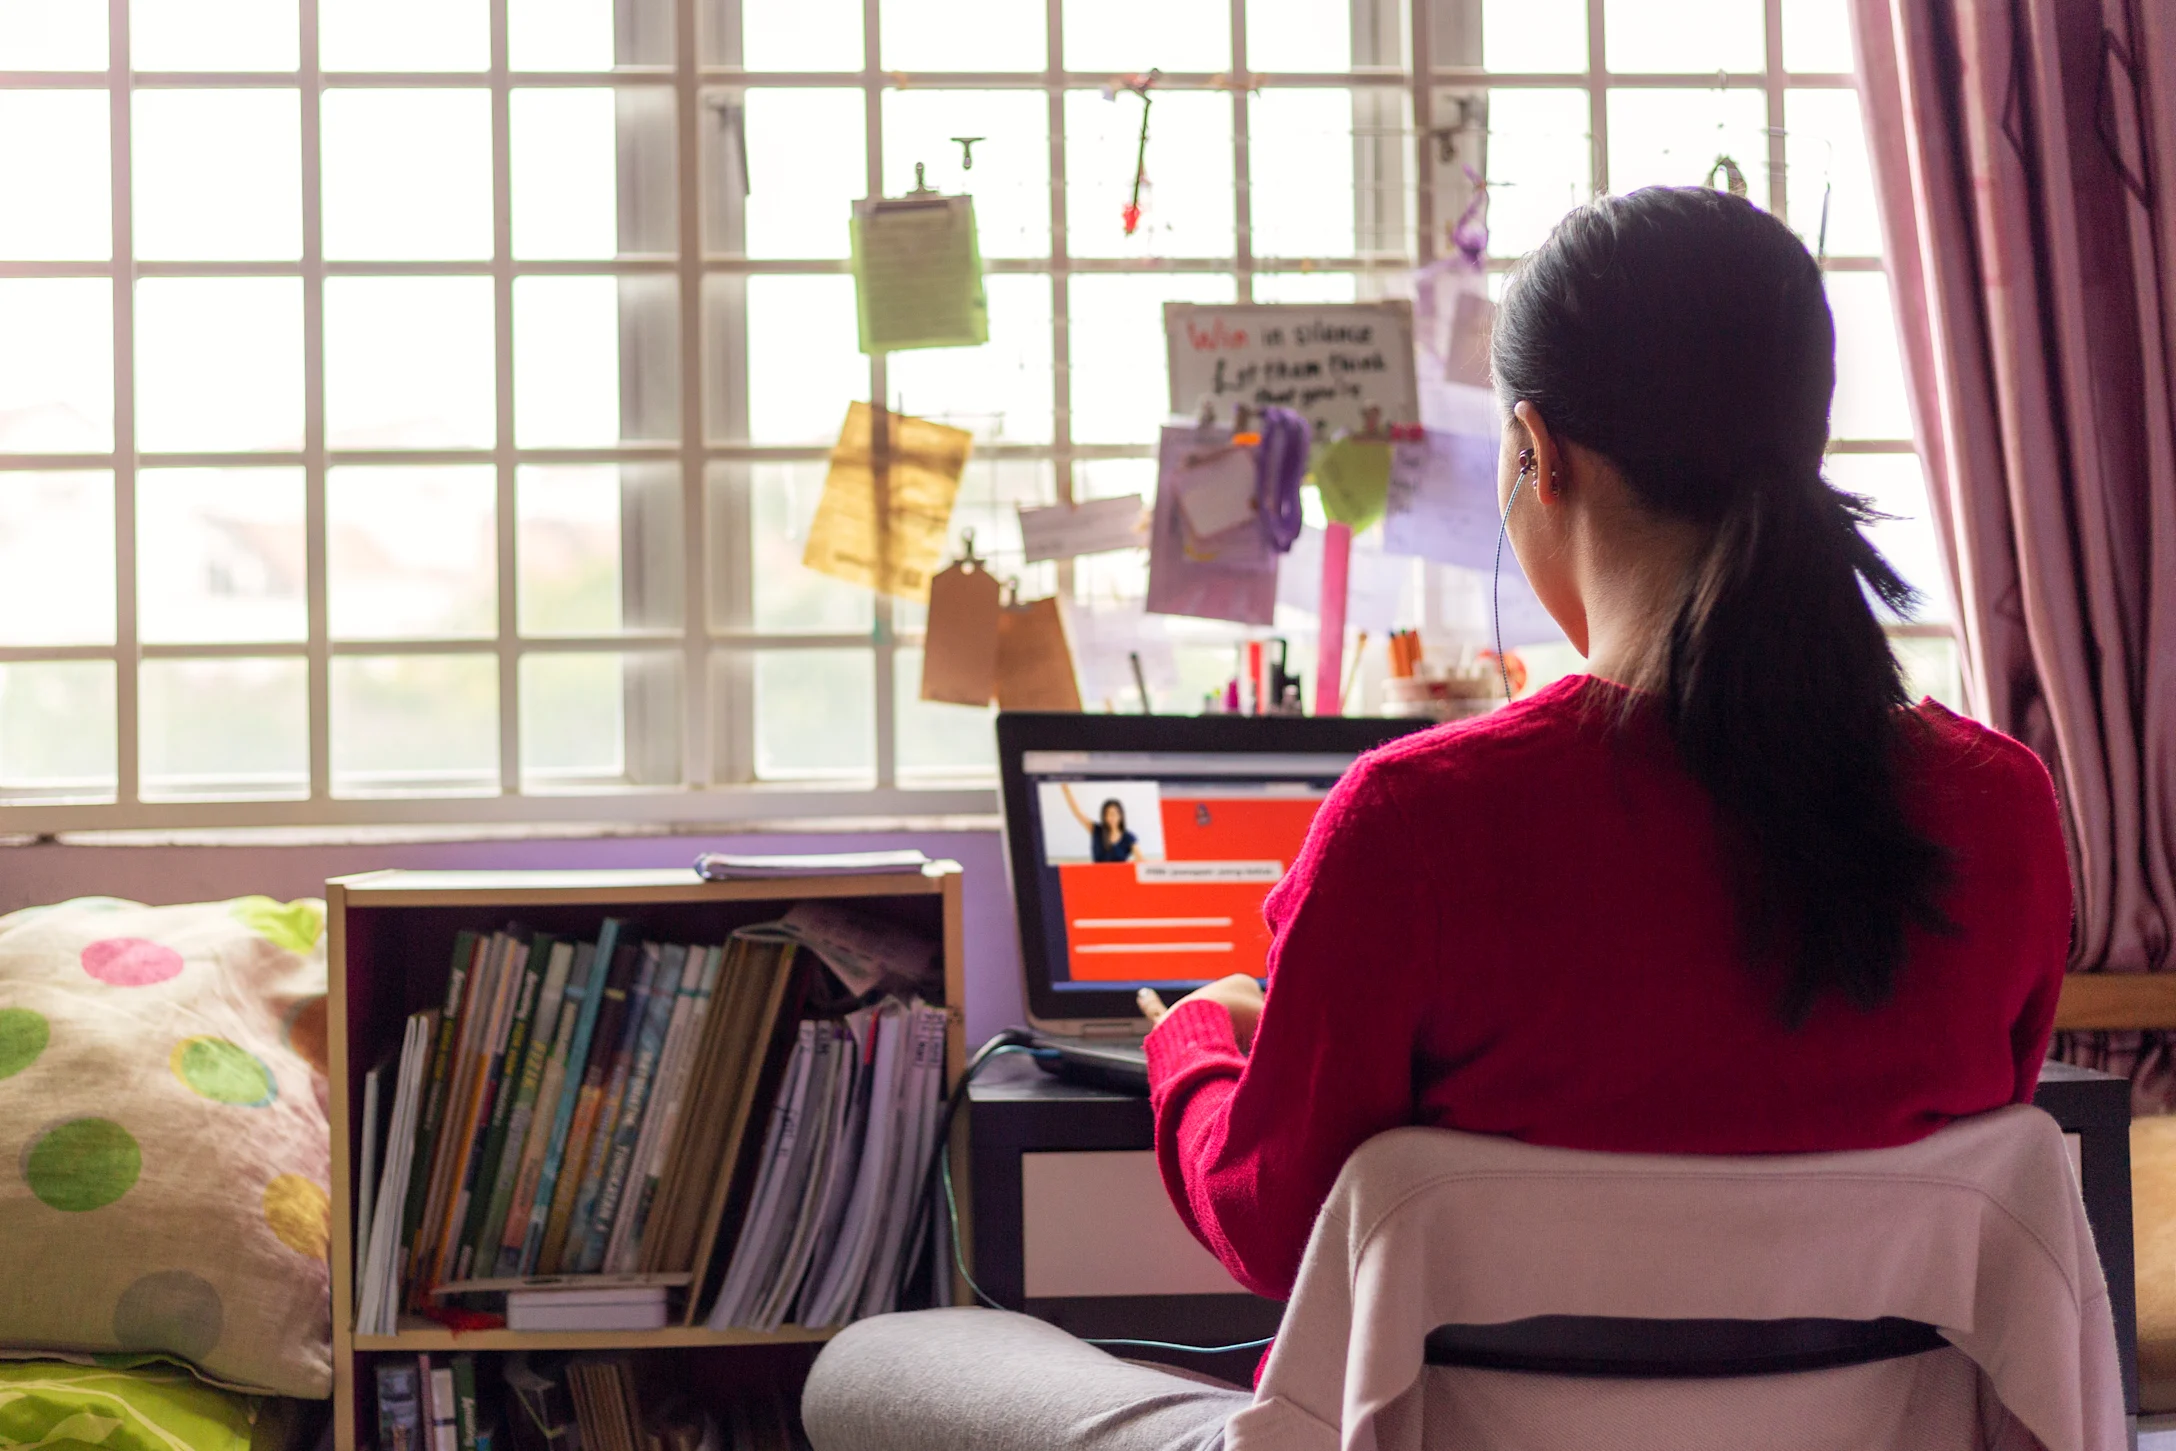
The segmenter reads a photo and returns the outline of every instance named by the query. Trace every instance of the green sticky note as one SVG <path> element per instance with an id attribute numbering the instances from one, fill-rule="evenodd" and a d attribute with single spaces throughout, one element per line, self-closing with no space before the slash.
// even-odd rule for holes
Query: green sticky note
<path id="1" fill-rule="evenodd" d="M 1389 442 L 1348 437 L 1337 439 L 1319 451 L 1313 463 L 1312 476 L 1320 492 L 1325 513 L 1331 521 L 1346 524 L 1357 533 L 1380 519 L 1385 512 L 1392 461 L 1392 447 Z"/>
<path id="2" fill-rule="evenodd" d="M 981 345 L 988 341 L 987 308 L 972 200 L 968 197 L 930 195 L 856 202 L 850 227 L 852 263 L 856 281 L 860 351 L 871 355 L 903 350 Z"/>

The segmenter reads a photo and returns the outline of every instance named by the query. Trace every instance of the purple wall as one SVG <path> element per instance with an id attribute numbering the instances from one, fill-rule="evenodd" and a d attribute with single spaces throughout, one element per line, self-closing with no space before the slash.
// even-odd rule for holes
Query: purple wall
<path id="1" fill-rule="evenodd" d="M 0 848 L 0 912 L 86 895 L 104 895 L 161 905 L 261 893 L 281 900 L 322 895 L 326 878 L 381 869 L 565 869 L 687 866 L 703 850 L 785 853 L 912 848 L 962 865 L 966 937 L 967 1033 L 971 1045 L 1025 1018 L 1017 932 L 999 834 L 992 829 L 915 832 L 521 839 L 393 844 L 231 845 L 98 845 L 39 843 Z"/>

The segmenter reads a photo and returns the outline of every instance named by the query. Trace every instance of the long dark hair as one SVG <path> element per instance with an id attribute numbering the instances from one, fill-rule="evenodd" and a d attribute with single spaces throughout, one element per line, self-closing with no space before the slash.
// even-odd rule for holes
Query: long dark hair
<path id="1" fill-rule="evenodd" d="M 1098 835 L 1114 842 L 1126 833 L 1126 820 L 1125 809 L 1121 801 L 1115 798 L 1109 798 L 1104 801 L 1098 811 L 1096 829 Z M 1116 832 L 1112 833 L 1107 820 L 1108 814 L 1113 808 L 1117 809 L 1119 817 Z"/>
<path id="2" fill-rule="evenodd" d="M 1708 536 L 1668 630 L 1629 684 L 1659 703 L 1679 760 L 1715 801 L 1724 830 L 1750 851 L 1737 889 L 1746 948 L 1756 964 L 1784 968 L 1778 1012 L 1795 1025 L 1830 991 L 1865 1009 L 1888 1000 L 1905 957 L 1907 926 L 1950 930 L 1938 899 L 1951 871 L 1947 853 L 1907 821 L 1898 774 L 1907 692 L 1868 593 L 1903 614 L 1915 594 L 1859 529 L 1878 516 L 1864 499 L 1832 489 L 1820 474 L 1835 376 L 1833 324 L 1818 265 L 1785 224 L 1741 199 L 1708 188 L 1654 188 L 1594 201 L 1567 216 L 1512 280 L 1495 325 L 1492 366 L 1503 403 L 1530 402 L 1551 432 L 1609 458 L 1648 512 L 1701 525 Z"/>

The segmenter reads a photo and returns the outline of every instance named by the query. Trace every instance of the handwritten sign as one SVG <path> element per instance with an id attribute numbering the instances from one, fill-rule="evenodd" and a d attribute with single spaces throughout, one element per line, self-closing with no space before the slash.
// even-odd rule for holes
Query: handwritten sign
<path id="1" fill-rule="evenodd" d="M 1379 407 L 1384 425 L 1419 422 L 1411 305 L 1403 300 L 1349 304 L 1165 304 L 1171 407 L 1175 414 L 1195 415 L 1206 402 L 1226 416 L 1234 405 L 1287 407 L 1334 430 L 1359 430 L 1366 407 Z"/>

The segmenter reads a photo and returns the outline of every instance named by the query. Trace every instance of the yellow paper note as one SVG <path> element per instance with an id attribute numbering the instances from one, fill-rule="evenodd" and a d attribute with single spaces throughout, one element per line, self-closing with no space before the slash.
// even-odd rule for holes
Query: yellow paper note
<path id="1" fill-rule="evenodd" d="M 858 403 L 852 404 L 831 458 L 824 490 L 811 525 L 803 561 L 807 568 L 902 599 L 925 602 L 945 548 L 952 508 L 971 447 L 970 432 Z"/>

